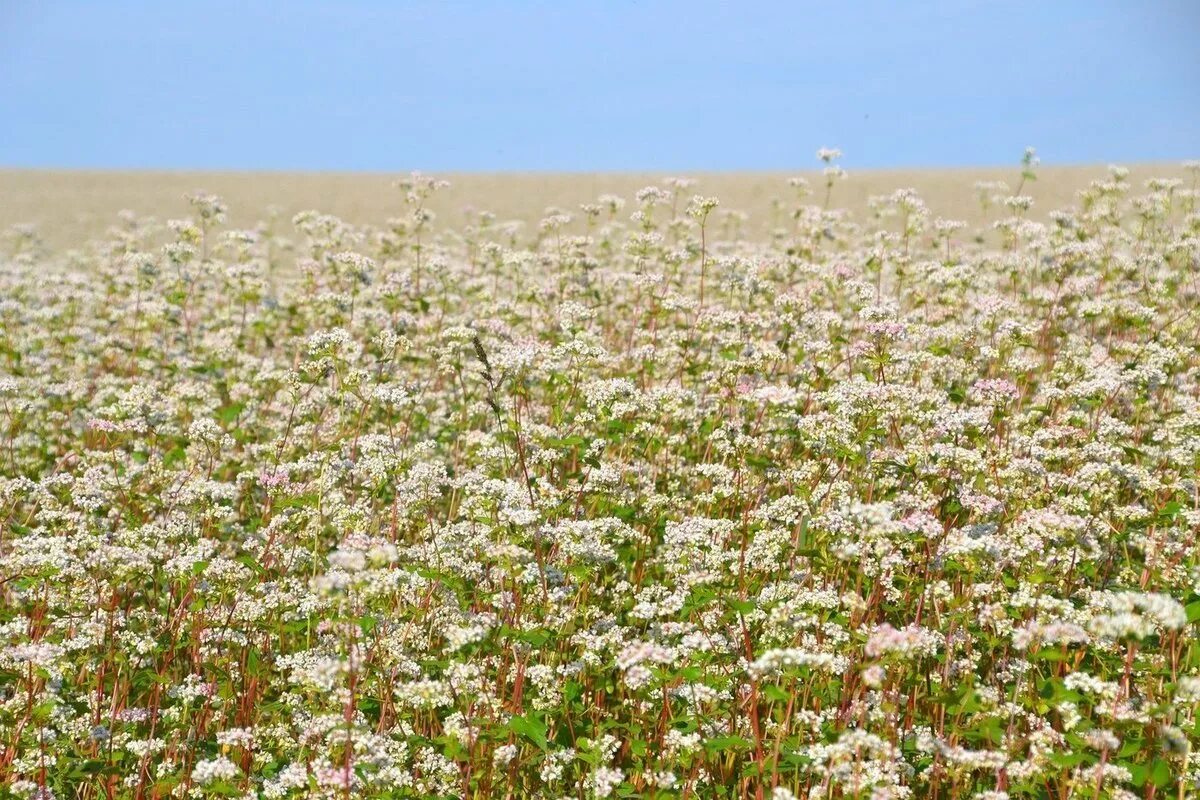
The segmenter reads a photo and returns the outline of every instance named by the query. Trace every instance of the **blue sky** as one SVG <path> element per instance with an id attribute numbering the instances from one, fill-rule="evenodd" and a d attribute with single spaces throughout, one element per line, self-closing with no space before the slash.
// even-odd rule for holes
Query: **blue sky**
<path id="1" fill-rule="evenodd" d="M 11 166 L 346 170 L 677 170 L 786 169 L 814 165 L 818 146 L 840 146 L 848 168 L 1013 164 L 1027 145 L 1035 145 L 1046 163 L 1170 160 L 1200 156 L 1200 0 L 1036 0 L 1028 2 L 881 0 L 874 2 L 583 2 L 341 2 L 185 0 L 82 2 L 0 0 L 0 164 Z"/>

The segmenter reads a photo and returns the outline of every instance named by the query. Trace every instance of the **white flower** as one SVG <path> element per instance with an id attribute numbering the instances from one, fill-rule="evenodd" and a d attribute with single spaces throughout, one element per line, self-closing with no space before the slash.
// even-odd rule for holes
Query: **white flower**
<path id="1" fill-rule="evenodd" d="M 214 759 L 198 761 L 192 771 L 192 777 L 195 782 L 201 785 L 205 785 L 214 781 L 229 781 L 237 779 L 241 775 L 241 771 L 234 763 L 224 756 L 220 756 Z"/>

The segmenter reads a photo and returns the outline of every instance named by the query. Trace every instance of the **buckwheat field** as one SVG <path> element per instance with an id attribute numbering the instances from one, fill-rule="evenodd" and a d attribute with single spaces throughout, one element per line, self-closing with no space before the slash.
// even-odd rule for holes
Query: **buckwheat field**
<path id="1" fill-rule="evenodd" d="M 1030 193 L 1040 172 L 1032 150 L 1006 181 L 966 187 L 976 200 L 943 217 L 912 190 L 889 191 L 850 211 L 837 151 L 824 150 L 825 174 L 776 186 L 777 200 L 751 218 L 681 178 L 547 212 L 525 225 L 483 212 L 433 214 L 443 182 L 416 174 L 392 189 L 393 218 L 364 226 L 311 210 L 236 229 L 222 197 L 192 193 L 186 219 L 123 215 L 104 237 L 71 249 L 28 227 L 11 228 L 0 245 L 0 789 L 14 798 L 823 798 L 1162 798 L 1200 797 L 1200 544 L 1200 161 L 1147 181 L 1114 166 L 1060 207 L 1038 207 Z"/>

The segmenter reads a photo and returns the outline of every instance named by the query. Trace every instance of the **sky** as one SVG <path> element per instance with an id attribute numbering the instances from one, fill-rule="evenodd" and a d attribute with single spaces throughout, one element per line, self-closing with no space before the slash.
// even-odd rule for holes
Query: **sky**
<path id="1" fill-rule="evenodd" d="M 839 147 L 849 168 L 1010 165 L 1032 144 L 1046 163 L 1173 161 L 1200 156 L 1200 0 L 1099 0 L 782 2 L 689 0 L 360 2 L 180 0 L 84 2 L 0 0 L 0 165 L 26 167 L 309 170 L 318 171 L 508 171 L 769 170 L 816 166 L 817 147 Z"/>

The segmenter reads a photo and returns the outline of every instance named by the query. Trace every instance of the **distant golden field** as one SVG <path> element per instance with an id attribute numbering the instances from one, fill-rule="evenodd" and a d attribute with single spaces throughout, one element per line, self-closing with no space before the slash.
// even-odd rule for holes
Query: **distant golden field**
<path id="1" fill-rule="evenodd" d="M 51 246 L 73 246 L 104 233 L 123 209 L 163 219 L 187 216 L 188 206 L 183 194 L 201 189 L 221 196 L 228 203 L 230 225 L 247 226 L 265 217 L 273 205 L 287 218 L 298 211 L 312 209 L 331 214 L 353 224 L 380 224 L 402 211 L 403 197 L 393 186 L 399 175 L 378 174 L 107 171 L 51 171 L 0 169 L 0 230 L 19 223 L 34 223 L 41 239 Z M 455 226 L 466 209 L 491 211 L 501 220 L 538 221 L 549 206 L 572 212 L 601 194 L 612 193 L 630 199 L 639 188 L 660 183 L 669 173 L 560 174 L 438 174 L 451 182 L 450 187 L 431 198 L 430 206 L 445 225 Z M 915 188 L 933 214 L 977 225 L 983 218 L 974 184 L 983 181 L 1004 181 L 1014 189 L 1020 181 L 1020 166 L 1008 168 L 849 171 L 849 179 L 838 183 L 831 205 L 857 215 L 866 210 L 868 198 L 902 188 Z M 756 173 L 673 173 L 697 179 L 696 190 L 720 198 L 723 209 L 736 209 L 749 215 L 745 234 L 761 233 L 772 228 L 772 200 L 792 198 L 788 178 L 805 177 L 819 196 L 824 178 L 816 171 Z M 1034 199 L 1033 218 L 1072 204 L 1077 192 L 1108 173 L 1105 164 L 1039 168 L 1037 182 L 1027 184 L 1021 191 Z M 1179 164 L 1129 165 L 1129 183 L 1139 188 L 1147 178 L 1184 178 Z"/>

